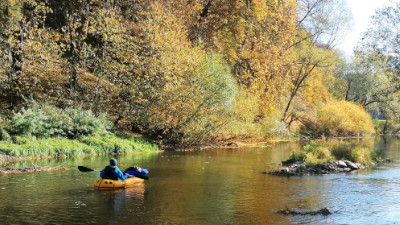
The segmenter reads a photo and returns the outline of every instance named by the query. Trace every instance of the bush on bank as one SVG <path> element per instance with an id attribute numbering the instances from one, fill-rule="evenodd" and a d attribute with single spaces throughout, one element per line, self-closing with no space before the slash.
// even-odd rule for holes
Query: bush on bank
<path id="1" fill-rule="evenodd" d="M 328 136 L 358 136 L 364 134 L 374 134 L 375 132 L 374 127 L 371 116 L 361 106 L 351 102 L 345 101 L 332 101 L 327 104 L 324 104 L 319 111 L 317 117 L 318 131 Z"/>
<path id="2" fill-rule="evenodd" d="M 20 112 L 13 114 L 9 121 L 10 133 L 16 136 L 33 136 L 38 138 L 59 137 L 63 137 L 71 139 L 75 139 L 84 136 L 107 134 L 113 125 L 107 118 L 105 114 L 95 115 L 92 111 L 79 108 L 68 107 L 64 109 L 58 108 L 54 106 L 46 104 L 41 104 L 35 101 L 31 101 L 28 108 L 23 108 Z"/>
<path id="3" fill-rule="evenodd" d="M 90 110 L 86 110 L 79 108 L 69 108 L 61 109 L 50 105 L 31 102 L 28 108 L 12 115 L 10 119 L 3 121 L 0 125 L 0 158 L 13 157 L 67 157 L 114 154 L 127 154 L 135 152 L 153 151 L 157 151 L 158 147 L 151 141 L 111 131 L 112 123 L 108 120 L 104 114 L 96 116 Z"/>

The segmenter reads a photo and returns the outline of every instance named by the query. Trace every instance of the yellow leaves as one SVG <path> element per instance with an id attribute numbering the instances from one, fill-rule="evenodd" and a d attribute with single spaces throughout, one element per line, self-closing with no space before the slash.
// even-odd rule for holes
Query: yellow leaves
<path id="1" fill-rule="evenodd" d="M 149 46 L 152 50 L 150 59 L 148 57 L 146 64 L 165 75 L 168 81 L 173 80 L 173 77 L 184 77 L 194 72 L 197 67 L 199 57 L 202 53 L 196 48 L 192 48 L 189 41 L 187 39 L 187 31 L 181 20 L 163 9 L 162 5 L 156 2 L 151 5 L 152 13 L 143 13 L 144 18 L 138 27 L 145 36 L 145 44 Z"/>
<path id="2" fill-rule="evenodd" d="M 331 79 L 335 79 L 334 78 L 331 74 L 326 74 L 322 69 L 316 68 L 311 74 L 305 83 L 304 93 L 306 100 L 307 103 L 311 105 L 312 104 L 319 104 L 320 102 L 324 102 L 328 101 L 333 98 L 332 97 L 332 96 L 329 92 L 325 83 L 325 80 Z"/>
<path id="3" fill-rule="evenodd" d="M 351 102 L 345 101 L 338 101 L 334 100 L 326 103 L 322 107 L 318 114 L 318 121 L 322 131 L 327 132 L 328 135 L 350 135 L 369 134 L 374 133 L 374 129 L 371 117 L 361 106 Z"/>

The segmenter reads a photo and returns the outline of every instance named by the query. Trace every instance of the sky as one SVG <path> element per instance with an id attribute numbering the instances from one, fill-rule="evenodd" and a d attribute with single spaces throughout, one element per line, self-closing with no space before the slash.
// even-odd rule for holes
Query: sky
<path id="1" fill-rule="evenodd" d="M 349 30 L 346 36 L 342 42 L 337 48 L 343 52 L 344 52 L 346 58 L 350 58 L 352 55 L 352 51 L 356 44 L 361 38 L 363 34 L 367 29 L 369 24 L 371 21 L 371 17 L 374 13 L 376 9 L 382 8 L 390 3 L 390 0 L 346 0 L 348 8 L 351 10 L 353 17 L 353 23 L 354 25 L 351 30 Z M 400 0 L 391 0 L 394 2 L 400 1 Z"/>

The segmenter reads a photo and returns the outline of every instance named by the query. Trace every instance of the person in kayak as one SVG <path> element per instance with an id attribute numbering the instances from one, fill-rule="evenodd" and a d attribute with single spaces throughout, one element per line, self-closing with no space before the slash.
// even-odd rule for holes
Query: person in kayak
<path id="1" fill-rule="evenodd" d="M 122 180 L 123 180 L 129 177 L 132 177 L 132 175 L 127 174 L 123 174 L 121 170 L 117 167 L 117 160 L 113 158 L 111 159 L 110 160 L 110 164 L 108 165 L 101 171 L 100 176 L 103 179 Z"/>

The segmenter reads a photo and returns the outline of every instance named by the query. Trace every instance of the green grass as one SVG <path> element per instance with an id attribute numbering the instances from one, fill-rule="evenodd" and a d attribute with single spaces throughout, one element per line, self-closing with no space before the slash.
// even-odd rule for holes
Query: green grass
<path id="1" fill-rule="evenodd" d="M 47 157 L 68 157 L 115 154 L 127 154 L 137 152 L 154 151 L 158 151 L 158 147 L 153 142 L 149 140 L 132 137 L 122 133 L 116 132 L 111 132 L 112 122 L 108 120 L 106 114 L 95 115 L 92 111 L 79 108 L 60 108 L 46 103 L 42 103 L 32 100 L 19 112 L 13 114 L 7 121 L 0 121 L 0 159 L 4 157 L 21 157 L 19 158 L 32 157 L 38 158 Z"/>
<path id="2" fill-rule="evenodd" d="M 53 138 L 37 139 L 33 137 L 18 137 L 20 136 L 13 137 L 13 141 L 0 141 L 0 155 L 14 157 L 70 157 L 95 155 L 124 154 L 149 151 L 159 151 L 158 147 L 153 143 L 149 141 L 120 134 L 107 134 L 109 135 L 83 137 L 80 139 Z"/>
<path id="3" fill-rule="evenodd" d="M 385 127 L 386 121 L 387 120 L 381 120 L 373 119 L 374 128 L 377 134 L 378 133 L 382 133 Z"/>
<path id="4" fill-rule="evenodd" d="M 379 125 L 385 124 L 386 122 L 386 120 L 380 120 L 374 119 L 372 120 L 374 124 Z"/>
<path id="5" fill-rule="evenodd" d="M 108 154 L 111 153 L 115 153 L 119 154 L 124 153 L 138 152 L 153 151 L 157 151 L 158 147 L 152 142 L 146 140 L 128 136 L 126 135 L 119 134 L 115 135 L 93 136 L 83 137 L 80 139 L 82 143 L 84 143 L 89 146 L 96 147 L 101 149 Z"/>
<path id="6" fill-rule="evenodd" d="M 293 150 L 288 158 L 295 161 L 304 161 L 307 166 L 316 166 L 321 165 L 330 160 L 348 160 L 353 162 L 360 163 L 366 165 L 380 160 L 380 156 L 379 152 L 366 146 L 361 144 L 357 145 L 356 143 L 345 141 L 335 141 L 337 142 L 312 143 L 304 146 L 303 150 Z"/>

